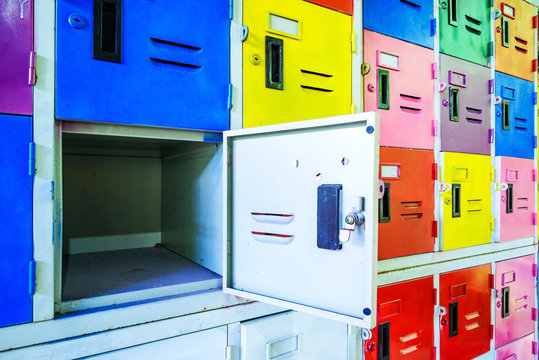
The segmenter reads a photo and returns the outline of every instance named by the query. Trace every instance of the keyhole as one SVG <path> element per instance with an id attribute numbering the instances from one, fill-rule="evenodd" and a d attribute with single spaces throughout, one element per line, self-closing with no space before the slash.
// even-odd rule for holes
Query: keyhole
<path id="1" fill-rule="evenodd" d="M 341 161 L 342 165 L 345 166 L 349 163 L 349 159 L 345 157 L 343 157 Z"/>

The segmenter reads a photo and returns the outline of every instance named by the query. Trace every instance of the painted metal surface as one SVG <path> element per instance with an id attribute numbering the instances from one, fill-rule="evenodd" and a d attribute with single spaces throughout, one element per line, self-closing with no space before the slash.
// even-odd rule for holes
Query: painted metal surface
<path id="1" fill-rule="evenodd" d="M 434 332 L 432 319 L 434 315 L 433 282 L 432 276 L 378 288 L 378 304 L 377 327 L 373 329 L 371 339 L 364 341 L 365 360 L 394 359 L 431 359 L 434 343 Z"/>
<path id="2" fill-rule="evenodd" d="M 443 171 L 442 180 L 444 184 L 444 188 L 441 194 L 443 217 L 443 226 L 442 235 L 443 251 L 448 250 L 488 243 L 490 242 L 492 233 L 491 228 L 491 164 L 489 156 L 446 152 L 441 154 L 443 165 Z"/>
<path id="3" fill-rule="evenodd" d="M 491 41 L 490 33 L 491 17 L 491 10 L 489 1 L 441 0 L 439 10 L 440 52 L 449 55 L 484 66 L 489 66 L 490 62 L 490 56 L 489 45 Z"/>
<path id="4" fill-rule="evenodd" d="M 495 343 L 496 349 L 526 335 L 534 332 L 536 322 L 535 293 L 535 287 L 536 277 L 534 273 L 536 270 L 535 255 L 527 256 L 496 263 L 496 307 L 495 330 Z"/>
<path id="5" fill-rule="evenodd" d="M 353 0 L 305 0 L 325 7 L 342 12 L 349 15 L 353 15 Z"/>
<path id="6" fill-rule="evenodd" d="M 498 72 L 496 72 L 495 79 L 496 95 L 499 99 L 499 103 L 495 105 L 495 152 L 496 156 L 506 156 L 533 159 L 534 155 L 534 137 L 535 133 L 534 116 L 534 83 Z"/>
<path id="7" fill-rule="evenodd" d="M 501 190 L 496 194 L 499 198 L 497 212 L 497 216 L 499 220 L 499 225 L 496 231 L 496 240 L 501 241 L 506 241 L 518 239 L 535 235 L 535 201 L 536 173 L 534 170 L 534 161 L 531 159 L 527 159 L 504 157 L 496 157 L 496 181 Z"/>
<path id="8" fill-rule="evenodd" d="M 405 1 L 397 0 L 389 0 L 384 2 L 383 7 L 378 0 L 363 0 L 363 28 L 373 31 L 418 45 L 432 49 L 434 46 L 434 37 L 431 22 L 434 17 L 433 8 L 433 2 L 426 0 L 409 0 Z"/>
<path id="9" fill-rule="evenodd" d="M 0 3 L 0 48 L 3 54 L 0 58 L 0 92 L 0 113 L 28 115 L 32 114 L 32 84 L 35 79 L 35 57 L 33 53 L 33 0 L 5 0 Z"/>
<path id="10" fill-rule="evenodd" d="M 2 169 L 0 173 L 0 225 L 4 231 L 0 242 L 2 249 L 0 253 L 0 287 L 2 291 L 0 298 L 0 306 L 3 310 L 0 317 L 0 326 L 12 325 L 32 321 L 32 283 L 30 269 L 30 264 L 33 254 L 32 206 L 33 202 L 33 178 L 29 172 L 29 145 L 32 140 L 32 118 L 28 116 L 0 115 L 0 136 L 2 147 L 0 154 L 0 162 Z"/>
<path id="11" fill-rule="evenodd" d="M 537 343 L 535 341 L 535 334 L 530 334 L 528 335 L 509 344 L 508 344 L 501 348 L 496 350 L 496 360 L 532 360 L 536 359 L 536 354 L 534 354 L 534 350 L 537 346 Z"/>
<path id="12" fill-rule="evenodd" d="M 434 213 L 434 185 L 435 181 L 433 175 L 434 155 L 432 151 L 403 149 L 382 147 L 380 151 L 380 177 L 384 182 L 386 187 L 384 195 L 379 204 L 379 221 L 378 258 L 382 259 L 428 252 L 434 250 L 434 235 L 433 231 Z"/>
<path id="13" fill-rule="evenodd" d="M 248 29 L 248 34 L 243 44 L 243 98 L 244 104 L 243 123 L 244 127 L 250 127 L 349 114 L 351 113 L 352 101 L 351 83 L 352 79 L 352 52 L 351 44 L 352 20 L 351 16 L 301 0 L 244 0 L 243 5 L 243 22 Z"/>
<path id="14" fill-rule="evenodd" d="M 453 57 L 441 54 L 440 58 L 441 64 L 441 74 L 440 79 L 441 83 L 441 151 L 446 151 L 490 155 L 490 139 L 489 130 L 491 126 L 489 85 L 490 75 L 490 69 Z"/>
<path id="15" fill-rule="evenodd" d="M 533 62 L 536 57 L 534 51 L 535 31 L 534 23 L 536 12 L 535 6 L 523 0 L 495 0 L 495 10 L 501 12 L 501 16 L 495 19 L 496 70 L 532 82 L 535 80 L 535 71 Z"/>
<path id="16" fill-rule="evenodd" d="M 180 2 L 172 0 L 147 1 L 117 0 L 101 0 L 85 2 L 57 1 L 56 52 L 56 118 L 67 119 L 221 131 L 229 128 L 228 98 L 229 94 L 229 10 L 227 1 L 215 3 L 211 1 Z"/>
<path id="17" fill-rule="evenodd" d="M 273 360 L 283 359 L 298 360 L 324 359 L 347 360 L 347 325 L 339 322 L 333 321 L 310 315 L 294 312 L 287 313 L 270 316 L 241 323 L 241 360 L 256 360 L 260 359 Z"/>
<path id="18" fill-rule="evenodd" d="M 434 111 L 433 107 L 434 99 L 434 83 L 432 71 L 433 51 L 422 47 L 370 31 L 364 30 L 364 62 L 370 65 L 370 71 L 364 76 L 365 88 L 364 93 L 365 111 L 379 111 L 381 120 L 380 145 L 387 146 L 427 149 L 433 150 L 434 145 L 434 132 L 433 127 Z"/>
<path id="19" fill-rule="evenodd" d="M 440 359 L 462 360 L 467 359 L 472 359 L 490 350 L 490 330 L 491 318 L 490 311 L 491 289 L 490 284 L 491 266 L 488 264 L 443 274 L 440 275 L 440 306 L 445 309 L 446 314 L 440 316 Z"/>
<path id="20" fill-rule="evenodd" d="M 375 112 L 225 132 L 224 137 L 225 221 L 224 249 L 229 249 L 224 260 L 223 290 L 228 293 L 372 329 L 375 323 L 376 279 L 374 268 L 376 263 L 378 198 L 380 190 L 378 176 L 378 118 Z M 340 216 L 337 220 L 343 230 L 333 234 L 341 242 L 341 246 L 331 250 L 317 246 L 320 219 L 334 220 L 319 211 L 318 203 L 324 199 L 318 195 L 318 188 L 326 184 L 340 185 Z"/>

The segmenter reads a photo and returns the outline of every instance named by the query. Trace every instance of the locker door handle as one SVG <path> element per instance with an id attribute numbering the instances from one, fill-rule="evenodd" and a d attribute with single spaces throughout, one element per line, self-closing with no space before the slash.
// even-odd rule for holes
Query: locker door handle
<path id="1" fill-rule="evenodd" d="M 283 79 L 283 40 L 281 39 L 269 36 L 265 37 L 266 75 L 266 87 L 279 90 L 283 90 L 284 86 Z"/>
<path id="2" fill-rule="evenodd" d="M 386 223 L 390 222 L 391 218 L 390 213 L 390 184 L 388 183 L 384 183 L 384 193 L 383 197 L 379 199 L 379 223 Z"/>
<path id="3" fill-rule="evenodd" d="M 503 17 L 502 18 L 502 46 L 508 48 L 509 46 L 509 21 L 507 18 Z"/>
<path id="4" fill-rule="evenodd" d="M 510 296 L 509 298 L 510 292 L 510 287 L 506 287 L 502 288 L 502 309 L 501 307 L 502 312 L 501 314 L 502 318 L 507 318 L 510 314 L 510 308 L 509 310 L 510 302 Z"/>
<path id="5" fill-rule="evenodd" d="M 95 59 L 118 63 L 121 63 L 121 0 L 94 0 L 94 35 L 93 58 Z"/>
<path id="6" fill-rule="evenodd" d="M 461 215 L 461 185 L 459 184 L 452 184 L 452 216 L 453 218 L 460 217 Z"/>
<path id="7" fill-rule="evenodd" d="M 510 130 L 510 107 L 509 109 L 510 104 L 509 101 L 503 101 L 502 104 L 502 129 L 505 130 Z"/>
<path id="8" fill-rule="evenodd" d="M 506 213 L 509 214 L 513 213 L 513 197 L 514 199 L 513 192 L 513 184 L 509 184 L 507 185 L 506 196 Z"/>
<path id="9" fill-rule="evenodd" d="M 390 360 L 390 324 L 391 323 L 388 322 L 378 325 L 378 360 Z"/>
<path id="10" fill-rule="evenodd" d="M 449 336 L 450 338 L 458 335 L 458 302 L 454 302 L 450 303 L 448 308 L 449 318 Z"/>
<path id="11" fill-rule="evenodd" d="M 382 69 L 377 69 L 378 81 L 378 108 L 381 109 L 387 110 L 390 108 L 389 101 L 389 71 Z"/>
<path id="12" fill-rule="evenodd" d="M 300 352 L 300 334 L 295 334 L 290 336 L 286 336 L 276 339 L 269 341 L 266 346 L 267 351 L 266 360 L 275 360 L 287 358 L 289 356 Z"/>
<path id="13" fill-rule="evenodd" d="M 454 27 L 458 26 L 457 7 L 457 1 L 459 0 L 448 0 L 448 5 L 449 3 L 448 10 L 448 19 L 449 25 L 456 26 Z"/>
<path id="14" fill-rule="evenodd" d="M 449 101 L 450 121 L 458 122 L 459 120 L 459 89 L 457 88 L 450 88 L 449 95 L 450 98 Z"/>

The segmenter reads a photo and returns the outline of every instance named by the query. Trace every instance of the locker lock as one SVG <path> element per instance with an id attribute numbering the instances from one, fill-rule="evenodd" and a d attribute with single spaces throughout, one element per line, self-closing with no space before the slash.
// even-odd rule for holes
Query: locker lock
<path id="1" fill-rule="evenodd" d="M 86 23 L 86 21 L 84 17 L 76 13 L 72 13 L 68 18 L 68 22 L 71 27 L 75 29 L 81 29 L 85 27 Z"/>
<path id="2" fill-rule="evenodd" d="M 355 230 L 357 226 L 362 226 L 365 222 L 365 214 L 361 211 L 356 212 L 352 212 L 345 216 L 345 227 L 340 230 L 339 235 L 339 239 L 341 243 L 347 243 L 350 239 L 351 232 Z"/>
<path id="3" fill-rule="evenodd" d="M 448 7 L 448 4 L 446 0 L 444 0 L 440 1 L 440 5 L 439 3 L 440 8 L 445 9 Z"/>
<path id="4" fill-rule="evenodd" d="M 259 54 L 253 54 L 250 58 L 251 63 L 255 65 L 256 65 L 260 64 L 261 60 L 261 58 Z"/>

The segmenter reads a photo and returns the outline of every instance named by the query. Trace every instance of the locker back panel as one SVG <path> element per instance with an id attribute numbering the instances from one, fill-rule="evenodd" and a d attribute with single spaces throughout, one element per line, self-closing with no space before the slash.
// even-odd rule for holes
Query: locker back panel
<path id="1" fill-rule="evenodd" d="M 487 67 L 490 63 L 489 49 L 490 37 L 491 12 L 489 0 L 479 0 L 475 1 L 459 0 L 449 0 L 444 2 L 446 6 L 439 6 L 440 52 L 449 55 Z"/>
<path id="2" fill-rule="evenodd" d="M 496 68 L 495 70 L 533 82 L 535 74 L 532 63 L 536 56 L 534 50 L 535 29 L 533 27 L 533 17 L 537 14 L 534 6 L 522 0 L 495 0 L 495 10 L 501 10 L 502 14 L 499 18 L 495 20 Z"/>
<path id="3" fill-rule="evenodd" d="M 447 151 L 490 155 L 489 130 L 491 126 L 489 85 L 490 75 L 490 69 L 443 54 L 440 55 L 441 67 L 440 81 L 446 85 L 441 94 L 441 151 Z"/>
<path id="4" fill-rule="evenodd" d="M 384 259 L 427 252 L 434 250 L 433 224 L 434 218 L 434 182 L 432 174 L 432 168 L 434 161 L 434 155 L 432 151 L 414 150 L 382 147 L 380 151 L 380 177 L 385 183 L 390 185 L 390 191 L 386 191 L 383 198 L 389 198 L 389 204 L 388 209 L 384 209 L 384 199 L 381 199 L 380 210 L 380 218 L 384 211 L 388 212 L 387 221 L 379 220 L 379 230 L 378 255 L 379 259 Z"/>
<path id="5" fill-rule="evenodd" d="M 33 0 L 23 2 L 19 0 L 3 0 L 0 4 L 0 13 L 2 16 L 0 19 L 0 48 L 3 54 L 0 58 L 0 92 L 0 113 L 32 115 L 32 87 L 29 83 L 31 54 L 33 50 Z"/>
<path id="6" fill-rule="evenodd" d="M 489 351 L 490 347 L 490 309 L 491 291 L 489 281 L 491 268 L 489 264 L 440 275 L 440 305 L 448 310 L 447 314 L 440 317 L 440 359 L 457 360 L 471 359 Z"/>
<path id="7" fill-rule="evenodd" d="M 497 71 L 495 76 L 496 92 L 496 96 L 501 98 L 501 103 L 495 105 L 496 110 L 495 129 L 495 152 L 496 156 L 507 156 L 533 159 L 534 155 L 534 105 L 533 101 L 534 89 L 534 83 L 524 80 L 498 72 Z"/>
<path id="8" fill-rule="evenodd" d="M 352 29 L 352 17 L 303 0 L 246 0 L 243 9 L 244 23 L 249 29 L 249 35 L 243 43 L 243 65 L 244 127 L 250 127 L 347 114 L 351 112 L 351 49 L 350 36 Z"/>
<path id="9" fill-rule="evenodd" d="M 365 106 L 365 111 L 376 111 L 380 112 L 381 126 L 380 145 L 424 149 L 433 149 L 434 143 L 432 124 L 434 117 L 433 105 L 434 101 L 434 83 L 432 76 L 433 51 L 422 47 L 370 31 L 364 30 L 364 62 L 370 64 L 370 71 L 364 76 L 365 84 L 364 96 Z"/>
<path id="10" fill-rule="evenodd" d="M 534 360 L 536 357 L 533 352 L 535 339 L 535 334 L 530 334 L 513 342 L 501 348 L 496 350 L 496 360 Z"/>
<path id="11" fill-rule="evenodd" d="M 424 0 L 409 0 L 405 1 L 399 0 L 387 0 L 382 3 L 378 0 L 363 0 L 363 28 L 432 49 L 434 45 L 434 38 L 431 34 L 431 20 L 434 18 L 432 1 Z"/>
<path id="12" fill-rule="evenodd" d="M 535 277 L 532 270 L 535 263 L 535 255 L 526 256 L 496 263 L 496 308 L 495 331 L 495 342 L 496 348 L 500 347 L 513 341 L 534 331 L 536 322 L 532 319 L 535 305 Z"/>
<path id="13" fill-rule="evenodd" d="M 443 153 L 443 183 L 451 184 L 452 190 L 442 192 L 443 210 L 443 251 L 448 250 L 487 243 L 491 241 L 491 180 L 490 176 L 491 170 L 490 156 L 456 153 Z"/>
<path id="14" fill-rule="evenodd" d="M 222 131 L 229 128 L 228 95 L 229 73 L 229 23 L 227 2 L 196 1 L 190 2 L 167 0 L 144 1 L 130 0 L 102 0 L 81 2 L 57 1 L 56 117 L 64 119 L 71 119 Z M 94 20 L 94 12 L 101 15 Z"/>
<path id="15" fill-rule="evenodd" d="M 353 0 L 304 0 L 306 1 L 326 7 L 349 15 L 353 15 Z"/>
<path id="16" fill-rule="evenodd" d="M 0 154 L 0 163 L 2 167 L 0 174 L 0 222 L 3 232 L 0 242 L 2 249 L 0 253 L 0 287 L 2 291 L 0 298 L 0 305 L 2 312 L 0 319 L 0 326 L 5 326 L 28 322 L 32 322 L 32 297 L 29 293 L 30 283 L 30 262 L 33 256 L 33 243 L 32 218 L 33 199 L 32 195 L 33 179 L 29 172 L 29 144 L 32 140 L 32 118 L 28 116 L 0 115 L 0 136 L 2 147 Z"/>
<path id="17" fill-rule="evenodd" d="M 378 302 L 378 325 L 372 331 L 372 338 L 364 342 L 365 360 L 378 360 L 382 358 L 391 359 L 415 359 L 420 360 L 429 358 L 432 354 L 434 332 L 432 319 L 434 314 L 433 295 L 433 277 L 428 277 L 381 287 L 377 290 Z"/>

